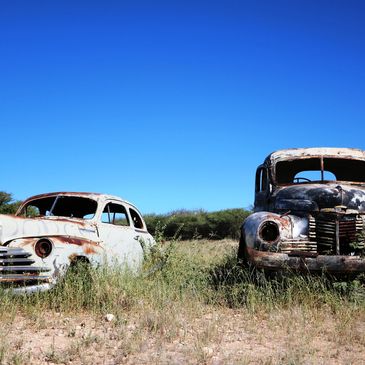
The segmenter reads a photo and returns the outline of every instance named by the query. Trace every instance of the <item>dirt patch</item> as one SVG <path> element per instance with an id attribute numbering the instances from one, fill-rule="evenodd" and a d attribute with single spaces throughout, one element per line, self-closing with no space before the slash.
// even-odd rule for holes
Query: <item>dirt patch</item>
<path id="1" fill-rule="evenodd" d="M 251 316 L 245 309 L 235 310 L 224 308 L 208 308 L 194 318 L 185 318 L 183 313 L 175 319 L 174 324 L 163 323 L 159 313 L 153 312 L 120 318 L 107 322 L 104 317 L 85 315 L 69 316 L 52 312 L 43 314 L 38 318 L 32 319 L 18 316 L 4 324 L 1 341 L 3 363 L 52 364 L 210 364 L 329 364 L 365 364 L 365 318 L 336 318 L 333 314 L 322 311 L 314 314 L 299 308 Z"/>

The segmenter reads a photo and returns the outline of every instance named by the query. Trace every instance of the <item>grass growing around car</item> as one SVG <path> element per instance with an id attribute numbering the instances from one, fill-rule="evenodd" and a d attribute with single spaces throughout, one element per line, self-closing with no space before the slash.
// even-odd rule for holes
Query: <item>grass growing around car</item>
<path id="1" fill-rule="evenodd" d="M 26 364 L 31 363 L 125 363 L 129 364 L 172 363 L 214 363 L 247 364 L 356 363 L 365 358 L 365 290 L 361 281 L 336 281 L 323 277 L 312 277 L 293 275 L 269 278 L 260 272 L 239 267 L 236 261 L 237 242 L 225 241 L 189 241 L 161 243 L 149 253 L 143 270 L 137 274 L 127 270 L 102 268 L 95 270 L 84 266 L 74 270 L 52 291 L 28 296 L 14 296 L 4 292 L 0 293 L 2 330 L 0 348 L 0 363 Z"/>

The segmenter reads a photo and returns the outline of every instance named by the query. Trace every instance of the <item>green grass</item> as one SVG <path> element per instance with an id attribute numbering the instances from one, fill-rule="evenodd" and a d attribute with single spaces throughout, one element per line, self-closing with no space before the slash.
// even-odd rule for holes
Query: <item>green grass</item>
<path id="1" fill-rule="evenodd" d="M 360 281 L 339 282 L 323 276 L 319 277 L 295 275 L 268 277 L 260 271 L 239 267 L 236 260 L 236 247 L 216 242 L 206 241 L 174 242 L 160 244 L 148 254 L 143 270 L 138 274 L 119 268 L 105 268 L 93 269 L 84 266 L 71 271 L 59 285 L 49 292 L 30 295 L 13 296 L 7 292 L 0 293 L 1 306 L 0 310 L 5 317 L 21 311 L 30 314 L 50 310 L 65 312 L 87 311 L 94 314 L 113 313 L 118 315 L 142 306 L 157 309 L 172 306 L 197 307 L 202 305 L 223 306 L 231 308 L 244 308 L 252 312 L 274 310 L 298 305 L 310 309 L 325 306 L 336 312 L 344 307 L 365 310 L 365 289 Z"/>

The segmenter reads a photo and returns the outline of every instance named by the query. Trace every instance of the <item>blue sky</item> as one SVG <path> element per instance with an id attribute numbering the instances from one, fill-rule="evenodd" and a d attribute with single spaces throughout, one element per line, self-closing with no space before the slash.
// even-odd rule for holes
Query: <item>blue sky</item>
<path id="1" fill-rule="evenodd" d="M 104 192 L 118 195 L 133 202 L 144 212 L 165 213 L 179 208 L 212 210 L 249 206 L 253 201 L 253 184 L 255 168 L 271 151 L 287 147 L 330 146 L 365 148 L 365 21 L 365 1 L 198 1 L 35 1 L 0 0 L 0 78 L 1 172 L 0 189 L 13 193 L 17 200 L 34 194 L 59 190 Z"/>

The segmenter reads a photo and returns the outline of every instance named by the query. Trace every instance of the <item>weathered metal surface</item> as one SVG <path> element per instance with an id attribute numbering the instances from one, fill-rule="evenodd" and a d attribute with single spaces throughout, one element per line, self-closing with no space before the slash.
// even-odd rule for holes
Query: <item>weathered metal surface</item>
<path id="1" fill-rule="evenodd" d="M 337 273 L 365 272 L 365 152 L 357 149 L 343 148 L 305 148 L 303 149 L 291 149 L 274 152 L 267 157 L 256 173 L 256 189 L 254 213 L 246 219 L 242 227 L 242 237 L 240 242 L 239 257 L 248 260 L 260 268 L 275 269 L 290 268 L 305 271 L 327 271 Z M 319 173 L 314 181 L 304 176 L 307 171 Z M 326 180 L 327 176 L 331 176 L 333 180 Z"/>
<path id="2" fill-rule="evenodd" d="M 50 289 L 65 273 L 73 261 L 80 259 L 86 260 L 93 266 L 104 264 L 128 265 L 131 269 L 138 269 L 143 257 L 143 251 L 139 241 L 144 240 L 146 244 L 153 244 L 154 240 L 148 232 L 142 217 L 135 206 L 115 196 L 91 193 L 60 192 L 34 196 L 26 200 L 20 207 L 15 216 L 5 215 L 0 215 L 0 283 L 13 283 L 18 285 L 11 290 L 15 292 L 31 292 Z M 118 225 L 118 221 L 113 219 L 111 223 L 104 223 L 101 218 L 104 210 L 108 204 L 112 204 L 125 214 L 126 223 L 122 226 Z M 131 214 L 131 210 L 140 217 L 143 227 L 135 227 Z M 42 251 L 42 240 L 51 251 L 45 254 L 45 258 L 38 255 Z M 82 200 L 69 200 L 79 206 L 68 206 L 68 197 L 78 198 Z M 28 207 L 34 216 L 27 216 Z M 64 199 L 58 206 L 56 199 Z M 52 215 L 52 210 L 61 213 L 57 215 Z"/>
<path id="3" fill-rule="evenodd" d="M 269 162 L 273 165 L 280 161 L 287 160 L 291 160 L 303 158 L 319 157 L 323 156 L 326 157 L 330 157 L 350 159 L 354 159 L 365 160 L 365 151 L 359 149 L 351 148 L 343 148 L 323 147 L 313 148 L 293 148 L 282 150 L 276 151 L 270 154 L 265 160 L 265 162 Z"/>
<path id="4" fill-rule="evenodd" d="M 365 272 L 365 260 L 359 256 L 355 256 L 317 255 L 310 253 L 306 255 L 301 252 L 293 252 L 289 254 L 266 252 L 259 251 L 248 247 L 247 250 L 249 261 L 258 268 L 273 270 L 286 269 L 303 272 L 324 272 L 332 274 L 353 274 Z"/>
<path id="5" fill-rule="evenodd" d="M 352 209 L 365 212 L 365 187 L 357 186 L 352 186 L 348 183 L 341 183 L 339 186 L 339 182 L 329 182 L 325 185 L 316 183 L 310 184 L 303 184 L 279 187 L 271 194 L 271 198 L 275 201 L 275 205 L 272 207 L 277 211 L 291 209 L 307 211 L 318 211 L 324 208 L 333 208 L 337 206 L 344 206 L 348 209 Z"/>

